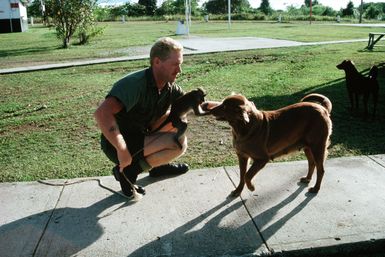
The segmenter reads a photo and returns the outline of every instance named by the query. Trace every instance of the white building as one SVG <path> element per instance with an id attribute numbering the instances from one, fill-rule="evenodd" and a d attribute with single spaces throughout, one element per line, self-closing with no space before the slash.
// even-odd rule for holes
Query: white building
<path id="1" fill-rule="evenodd" d="M 21 32 L 25 32 L 28 28 L 27 13 L 27 0 L 0 0 L 0 33 Z"/>

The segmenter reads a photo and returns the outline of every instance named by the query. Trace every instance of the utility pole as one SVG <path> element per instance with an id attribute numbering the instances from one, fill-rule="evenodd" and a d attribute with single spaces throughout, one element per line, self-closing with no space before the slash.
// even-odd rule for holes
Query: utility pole
<path id="1" fill-rule="evenodd" d="M 310 25 L 312 22 L 312 0 L 310 0 Z"/>
<path id="2" fill-rule="evenodd" d="M 185 17 L 186 23 L 185 21 L 185 26 L 187 30 L 187 35 L 189 35 L 191 23 L 191 0 L 185 0 Z"/>
<path id="3" fill-rule="evenodd" d="M 359 23 L 362 23 L 363 7 L 363 0 L 361 0 L 360 10 Z"/>
<path id="4" fill-rule="evenodd" d="M 231 0 L 228 0 L 228 28 L 230 31 L 231 27 Z"/>

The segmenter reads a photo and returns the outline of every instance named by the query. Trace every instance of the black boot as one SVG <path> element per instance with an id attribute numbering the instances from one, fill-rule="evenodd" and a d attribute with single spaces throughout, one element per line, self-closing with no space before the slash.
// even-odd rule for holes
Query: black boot
<path id="1" fill-rule="evenodd" d="M 189 170 L 189 166 L 187 164 L 183 163 L 178 163 L 180 164 L 168 164 L 155 167 L 149 171 L 149 176 L 152 177 L 168 176 L 175 175 L 180 175 L 185 173 Z"/>
<path id="2" fill-rule="evenodd" d="M 126 196 L 131 197 L 133 194 L 132 187 L 128 181 L 126 180 L 130 180 L 131 184 L 136 186 L 137 188 L 137 192 L 141 194 L 145 195 L 145 190 L 142 186 L 135 185 L 138 175 L 143 171 L 137 162 L 125 167 L 123 171 L 124 175 L 119 171 L 119 167 L 117 166 L 113 167 L 113 172 L 115 179 L 119 181 L 122 191 Z"/>

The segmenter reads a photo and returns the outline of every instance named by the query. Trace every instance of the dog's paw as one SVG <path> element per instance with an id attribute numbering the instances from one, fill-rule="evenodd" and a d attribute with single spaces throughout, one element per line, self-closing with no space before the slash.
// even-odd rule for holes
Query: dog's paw
<path id="1" fill-rule="evenodd" d="M 254 191 L 255 189 L 254 185 L 250 182 L 246 182 L 246 184 L 248 188 L 250 191 Z"/>
<path id="2" fill-rule="evenodd" d="M 313 194 L 317 194 L 319 190 L 319 188 L 311 187 L 308 191 L 308 192 Z"/>
<path id="3" fill-rule="evenodd" d="M 310 181 L 311 180 L 306 177 L 301 177 L 300 180 L 301 183 L 306 183 L 307 185 Z"/>
<path id="4" fill-rule="evenodd" d="M 230 195 L 232 197 L 239 197 L 241 195 L 241 191 L 237 190 L 235 190 L 231 192 Z"/>

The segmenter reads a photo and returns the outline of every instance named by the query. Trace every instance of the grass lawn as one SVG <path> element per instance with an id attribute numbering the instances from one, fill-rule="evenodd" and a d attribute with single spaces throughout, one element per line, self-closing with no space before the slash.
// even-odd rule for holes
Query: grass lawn
<path id="1" fill-rule="evenodd" d="M 175 36 L 176 22 L 155 21 L 130 21 L 125 23 L 116 22 L 112 23 L 100 23 L 99 26 L 104 27 L 104 34 L 96 38 L 84 46 L 72 45 L 70 49 L 60 49 L 61 40 L 56 39 L 55 30 L 37 25 L 29 28 L 28 32 L 18 33 L 2 34 L 0 38 L 0 69 L 22 66 L 61 62 L 79 59 L 113 57 L 133 55 L 137 55 L 140 50 L 136 50 L 133 46 L 150 46 L 158 38 L 164 36 Z M 191 28 L 191 35 L 209 37 L 233 37 L 250 36 L 292 40 L 304 42 L 311 42 L 368 38 L 368 32 L 383 32 L 383 28 L 375 28 L 340 26 L 328 23 L 319 23 L 315 22 L 311 25 L 307 22 L 284 23 L 268 22 L 234 21 L 229 31 L 227 21 L 214 21 L 206 22 L 193 21 Z M 75 37 L 72 42 L 77 42 Z"/>
<path id="2" fill-rule="evenodd" d="M 322 93 L 329 97 L 333 104 L 332 118 L 333 126 L 332 143 L 329 150 L 329 157 L 375 154 L 385 154 L 385 53 L 383 47 L 378 47 L 372 52 L 362 50 L 366 43 L 360 43 L 268 49 L 190 56 L 186 56 L 178 82 L 186 91 L 202 86 L 208 93 L 207 100 L 220 100 L 233 92 L 241 93 L 255 102 L 257 108 L 266 110 L 278 108 L 297 101 L 305 94 L 312 92 Z M 36 72 L 4 75 L 0 75 L 0 88 L 2 97 L 0 99 L 0 182 L 11 181 L 26 181 L 50 178 L 68 178 L 89 176 L 110 175 L 111 164 L 99 149 L 99 133 L 92 115 L 98 104 L 104 97 L 115 81 L 129 72 L 147 67 L 147 61 L 133 61 Z M 188 133 L 189 145 L 187 152 L 180 160 L 189 163 L 193 169 L 238 164 L 231 143 L 230 125 L 215 120 L 211 117 L 198 117 L 190 116 Z M 380 97 L 377 111 L 378 115 L 375 120 L 364 122 L 359 114 L 350 114 L 347 108 L 349 106 L 344 79 L 344 73 L 334 67 L 346 57 L 354 60 L 359 71 L 367 73 L 372 64 L 380 65 Z M 15 64 L 20 65 L 18 58 L 25 57 L 27 62 L 45 54 L 53 60 L 56 51 L 66 51 L 72 58 L 83 49 L 79 47 L 62 50 L 51 48 L 42 38 L 41 49 L 36 51 L 27 51 L 21 47 L 17 57 L 3 55 L 12 48 L 8 42 L 8 50 L 3 50 L 4 40 L 0 38 L 0 62 L 13 60 Z M 144 35 L 143 45 L 160 36 L 153 28 L 153 36 Z M 305 158 L 301 153 L 277 161 L 300 159 Z M 268 29 L 261 29 L 261 36 L 267 37 Z M 295 32 L 291 31 L 285 37 L 291 36 L 294 40 Z M 90 46 L 85 46 L 84 51 L 91 51 Z M 304 37 L 299 35 L 297 40 L 302 41 Z M 245 33 L 241 36 L 258 35 Z M 117 24 L 118 28 L 128 24 Z M 277 24 L 266 24 L 262 26 L 272 26 Z M 20 32 L 16 37 L 23 36 Z"/>

